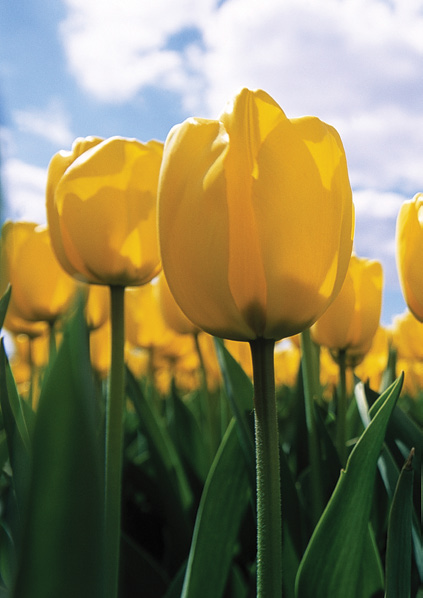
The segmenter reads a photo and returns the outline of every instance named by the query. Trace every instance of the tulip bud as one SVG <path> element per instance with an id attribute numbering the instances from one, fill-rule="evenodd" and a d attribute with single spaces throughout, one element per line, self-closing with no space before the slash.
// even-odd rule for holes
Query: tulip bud
<path id="1" fill-rule="evenodd" d="M 327 308 L 341 288 L 351 254 L 354 223 L 354 212 L 344 150 L 338 132 L 316 118 L 288 119 L 275 101 L 266 92 L 243 89 L 227 107 L 218 120 L 190 119 L 172 129 L 166 140 L 159 183 L 159 235 L 163 269 L 172 294 L 187 317 L 200 328 L 216 336 L 234 340 L 250 341 L 257 338 L 278 339 L 296 334 L 312 324 Z"/>

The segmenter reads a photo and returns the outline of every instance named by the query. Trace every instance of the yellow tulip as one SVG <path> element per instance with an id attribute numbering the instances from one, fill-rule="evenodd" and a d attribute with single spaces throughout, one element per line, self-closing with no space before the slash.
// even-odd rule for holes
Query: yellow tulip
<path id="1" fill-rule="evenodd" d="M 294 342 L 288 341 L 283 341 L 277 344 L 275 352 L 275 382 L 277 387 L 286 386 L 293 387 L 297 382 L 301 356 L 301 352 L 298 346 Z"/>
<path id="2" fill-rule="evenodd" d="M 361 360 L 369 349 L 379 325 L 381 310 L 383 278 L 382 266 L 378 261 L 362 258 L 352 255 L 347 274 L 340 293 L 327 310 L 311 328 L 311 334 L 314 341 L 334 351 L 345 351 L 353 357 Z"/>
<path id="3" fill-rule="evenodd" d="M 4 322 L 4 328 L 15 335 L 24 335 L 31 339 L 33 339 L 48 333 L 48 323 L 44 321 L 29 321 L 21 317 L 17 311 L 12 297 L 11 298 L 7 310 Z"/>
<path id="4" fill-rule="evenodd" d="M 166 141 L 159 183 L 159 236 L 163 267 L 171 292 L 187 317 L 200 328 L 214 335 L 233 340 L 278 339 L 295 334 L 312 324 L 325 310 L 341 288 L 351 254 L 354 223 L 354 212 L 344 150 L 338 134 L 332 127 L 315 118 L 288 119 L 277 103 L 266 92 L 242 89 L 217 120 L 191 118 L 171 130 Z"/>
<path id="5" fill-rule="evenodd" d="M 33 223 L 8 221 L 4 224 L 2 232 L 2 263 L 6 265 L 6 271 L 12 290 L 13 310 L 15 314 L 24 320 L 54 322 L 67 311 L 75 295 L 77 287 L 75 282 L 61 267 L 52 249 L 49 232 L 46 226 L 38 226 Z"/>
<path id="6" fill-rule="evenodd" d="M 400 283 L 405 300 L 410 310 L 419 321 L 423 323 L 423 272 L 421 266 L 423 259 L 423 193 L 417 193 L 412 200 L 403 203 L 398 215 L 396 227 L 396 259 Z"/>
<path id="7" fill-rule="evenodd" d="M 104 324 L 97 328 L 90 331 L 90 358 L 93 369 L 99 377 L 101 379 L 105 379 L 109 373 L 111 361 L 111 331 L 110 320 L 106 320 Z"/>
<path id="8" fill-rule="evenodd" d="M 167 347 L 177 339 L 179 340 L 179 335 L 166 324 L 159 306 L 157 294 L 157 285 L 155 281 L 139 287 L 133 288 L 127 288 L 125 292 L 125 337 L 133 346 L 146 349 Z"/>
<path id="9" fill-rule="evenodd" d="M 86 302 L 85 305 L 85 317 L 88 327 L 91 331 L 95 330 L 103 326 L 108 320 L 110 316 L 110 295 L 108 287 L 97 285 L 88 285 Z"/>
<path id="10" fill-rule="evenodd" d="M 379 326 L 374 336 L 369 350 L 360 364 L 355 370 L 355 374 L 363 381 L 368 381 L 370 387 L 376 390 L 380 389 L 383 373 L 387 367 L 391 338 L 390 332 L 386 327 Z"/>
<path id="11" fill-rule="evenodd" d="M 163 272 L 161 272 L 158 278 L 158 302 L 165 322 L 170 328 L 179 334 L 195 334 L 199 332 L 199 328 L 192 323 L 184 314 L 175 300 L 170 290 Z"/>
<path id="12" fill-rule="evenodd" d="M 54 250 L 64 269 L 77 279 L 85 282 L 115 286 L 131 286 L 143 284 L 152 279 L 160 270 L 160 265 L 156 227 L 156 209 L 157 187 L 163 144 L 152 140 L 145 144 L 133 139 L 114 137 L 105 140 L 89 137 L 75 141 L 71 152 L 58 152 L 51 160 L 48 171 L 47 194 L 47 216 Z"/>
<path id="13" fill-rule="evenodd" d="M 423 361 L 423 324 L 415 317 L 411 311 L 407 310 L 400 314 L 395 316 L 393 320 L 392 329 L 392 344 L 397 353 L 398 359 L 414 360 Z"/>

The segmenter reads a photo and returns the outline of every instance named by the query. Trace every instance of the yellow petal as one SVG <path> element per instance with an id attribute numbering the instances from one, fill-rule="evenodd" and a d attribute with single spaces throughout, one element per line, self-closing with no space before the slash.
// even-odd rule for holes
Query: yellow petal
<path id="1" fill-rule="evenodd" d="M 170 289 L 176 300 L 190 320 L 203 329 L 223 338 L 232 332 L 228 328 L 228 321 L 236 338 L 249 339 L 255 334 L 241 315 L 232 295 L 228 278 L 229 256 L 229 217 L 226 196 L 226 180 L 224 172 L 224 162 L 228 149 L 227 134 L 221 122 L 198 119 L 190 119 L 171 130 L 166 142 L 159 184 L 159 232 L 162 261 Z"/>
<path id="2" fill-rule="evenodd" d="M 423 193 L 418 193 L 412 201 L 404 202 L 398 214 L 396 230 L 396 259 L 400 282 L 406 303 L 416 318 L 423 323 L 423 278 L 421 266 L 423 259 Z"/>
<path id="3" fill-rule="evenodd" d="M 160 269 L 160 265 L 156 227 L 156 192 L 162 154 L 162 144 L 155 142 L 148 144 L 121 138 L 111 138 L 84 152 L 69 166 L 58 182 L 55 192 L 55 203 L 57 210 L 59 227 L 57 234 L 61 239 L 67 259 L 75 275 L 85 281 L 103 284 L 130 285 L 143 284 L 156 275 Z"/>

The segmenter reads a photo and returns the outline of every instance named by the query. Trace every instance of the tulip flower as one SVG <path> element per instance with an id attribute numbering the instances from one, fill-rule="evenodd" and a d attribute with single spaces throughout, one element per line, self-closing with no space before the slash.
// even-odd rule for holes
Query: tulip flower
<path id="1" fill-rule="evenodd" d="M 364 357 L 363 361 L 355 368 L 356 375 L 361 379 L 368 380 L 369 386 L 374 389 L 382 392 L 386 388 L 382 388 L 383 374 L 389 363 L 389 357 L 392 341 L 392 334 L 386 327 L 379 326 L 374 336 L 369 350 Z"/>
<path id="2" fill-rule="evenodd" d="M 275 399 L 273 354 L 275 341 L 298 333 L 314 323 L 335 298 L 341 287 L 347 270 L 352 248 L 354 213 L 345 155 L 341 140 L 335 129 L 316 118 L 288 119 L 278 104 L 265 91 L 242 89 L 229 104 L 217 120 L 191 118 L 173 128 L 166 139 L 159 183 L 159 236 L 163 270 L 174 298 L 190 321 L 206 332 L 226 339 L 251 342 L 255 396 L 257 468 L 258 548 L 257 596 L 281 596 L 281 582 L 280 514 L 278 440 Z"/>
<path id="3" fill-rule="evenodd" d="M 353 255 L 350 261 L 349 269 L 340 293 L 327 310 L 311 328 L 311 335 L 315 342 L 328 348 L 335 354 L 344 351 L 349 352 L 358 359 L 362 359 L 371 345 L 374 336 L 379 326 L 381 312 L 383 277 L 382 266 L 378 261 L 370 260 Z"/>
<path id="4" fill-rule="evenodd" d="M 153 278 L 161 269 L 156 234 L 156 198 L 158 178 L 162 155 L 162 144 L 153 140 L 145 144 L 133 139 L 114 137 L 105 140 L 90 137 L 75 141 L 71 152 L 58 152 L 51 160 L 48 171 L 47 192 L 47 215 L 53 247 L 63 268 L 74 277 L 85 282 L 118 286 L 131 286 L 143 284 Z"/>
<path id="5" fill-rule="evenodd" d="M 175 342 L 175 338 L 179 340 L 179 335 L 172 329 L 166 323 L 161 312 L 158 299 L 157 281 L 156 280 L 140 287 L 128 288 L 125 293 L 126 314 L 125 323 L 125 334 L 126 338 L 132 345 L 140 348 L 149 349 L 166 347 Z"/>
<path id="6" fill-rule="evenodd" d="M 171 329 L 180 334 L 198 334 L 199 328 L 192 323 L 185 315 L 175 300 L 170 290 L 163 272 L 161 272 L 158 278 L 158 301 L 163 318 L 166 323 Z"/>
<path id="7" fill-rule="evenodd" d="M 229 339 L 249 341 L 257 338 L 278 339 L 295 334 L 309 326 L 324 312 L 341 288 L 351 255 L 353 231 L 353 206 L 344 150 L 337 132 L 330 126 L 315 118 L 288 119 L 274 100 L 264 92 L 243 89 L 227 107 L 218 120 L 190 119 L 172 129 L 165 143 L 159 186 L 159 234 L 163 267 L 171 292 L 187 317 L 199 327 L 213 335 Z"/>
<path id="8" fill-rule="evenodd" d="M 155 277 L 161 269 L 156 226 L 156 205 L 158 179 L 164 145 L 156 141 L 142 143 L 138 140 L 115 137 L 107 139 L 90 137 L 74 141 L 71 152 L 57 152 L 49 163 L 46 197 L 47 216 L 54 251 L 64 270 L 79 281 L 110 286 L 111 308 L 111 361 L 108 392 L 106 405 L 105 504 L 104 512 L 106 575 L 105 586 L 108 598 L 116 598 L 118 590 L 118 570 L 120 541 L 121 479 L 123 437 L 124 377 L 124 287 L 143 285 Z"/>
<path id="9" fill-rule="evenodd" d="M 100 285 L 88 285 L 85 307 L 85 317 L 89 330 L 93 331 L 101 327 L 109 320 L 110 314 L 110 296 L 109 289 Z"/>
<path id="10" fill-rule="evenodd" d="M 423 272 L 421 266 L 423 259 L 423 193 L 417 193 L 411 201 L 404 202 L 401 207 L 397 218 L 396 231 L 396 260 L 400 283 L 404 297 L 409 309 L 420 322 L 423 322 Z"/>
<path id="11" fill-rule="evenodd" d="M 339 294 L 327 310 L 318 320 L 311 329 L 311 336 L 315 342 L 328 348 L 339 364 L 339 387 L 337 411 L 337 438 L 339 454 L 343 465 L 346 459 L 346 418 L 347 402 L 346 369 L 348 365 L 354 367 L 360 363 L 370 348 L 375 334 L 379 326 L 382 300 L 383 273 L 381 264 L 377 261 L 360 258 L 354 255 L 350 259 L 349 268 L 343 285 Z"/>
<path id="12" fill-rule="evenodd" d="M 47 335 L 49 326 L 46 321 L 30 321 L 21 317 L 17 311 L 13 299 L 11 299 L 8 306 L 5 319 L 3 324 L 5 329 L 15 335 L 23 334 L 24 335 L 31 339 L 37 338 L 45 334 Z"/>
<path id="13" fill-rule="evenodd" d="M 8 221 L 3 225 L 2 236 L 2 261 L 5 265 L 6 275 L 12 287 L 12 309 L 15 315 L 22 319 L 35 322 L 43 321 L 52 324 L 67 311 L 75 295 L 77 287 L 75 282 L 61 267 L 52 249 L 49 232 L 46 226 L 38 226 L 34 223 Z"/>
<path id="14" fill-rule="evenodd" d="M 392 329 L 392 343 L 397 353 L 398 358 L 423 361 L 423 324 L 414 316 L 412 312 L 406 309 L 403 313 L 395 316 L 393 320 Z"/>

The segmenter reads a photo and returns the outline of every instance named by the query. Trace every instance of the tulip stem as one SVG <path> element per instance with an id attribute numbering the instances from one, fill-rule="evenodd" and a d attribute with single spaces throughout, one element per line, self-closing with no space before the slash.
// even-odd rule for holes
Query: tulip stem
<path id="1" fill-rule="evenodd" d="M 118 594 L 119 567 L 121 524 L 121 499 L 123 436 L 123 418 L 125 381 L 124 358 L 124 287 L 116 286 L 110 286 L 111 304 L 111 365 L 106 403 L 105 469 L 104 522 L 105 544 L 105 597 L 110 598 L 117 598 Z"/>
<path id="2" fill-rule="evenodd" d="M 274 365 L 274 341 L 260 338 L 250 342 L 253 366 L 255 417 L 256 461 L 257 505 L 257 598 L 280 598 L 282 594 L 282 538 L 280 478 L 278 421 L 275 392 Z"/>
<path id="3" fill-rule="evenodd" d="M 337 405 L 336 430 L 336 438 L 339 455 L 342 467 L 345 467 L 347 453 L 346 450 L 346 426 L 347 404 L 346 377 L 346 350 L 339 350 L 338 354 L 339 376 L 339 389 Z"/>
<path id="4" fill-rule="evenodd" d="M 302 375 L 303 379 L 306 423 L 308 435 L 308 450 L 310 467 L 312 502 L 311 512 L 314 526 L 316 525 L 320 517 L 323 510 L 323 499 L 321 482 L 322 478 L 320 454 L 320 446 L 316 422 L 315 407 L 314 403 L 318 393 L 319 383 L 319 372 L 309 329 L 305 329 L 301 334 L 302 366 Z"/>

